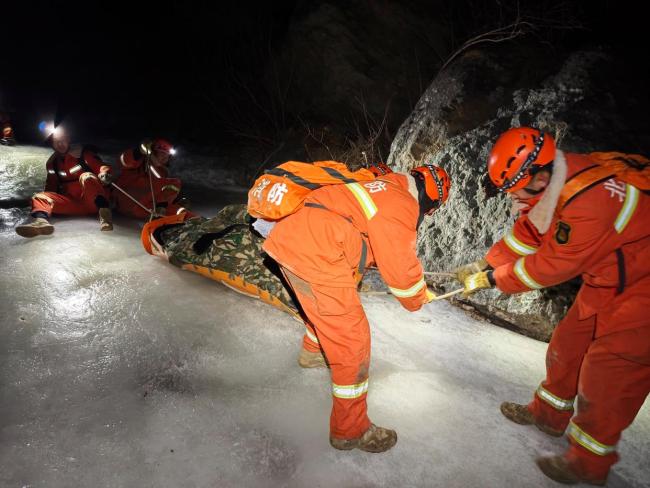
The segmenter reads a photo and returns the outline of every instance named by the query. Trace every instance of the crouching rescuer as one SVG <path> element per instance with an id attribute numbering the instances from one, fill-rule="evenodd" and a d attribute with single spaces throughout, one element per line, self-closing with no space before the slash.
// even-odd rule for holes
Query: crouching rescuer
<path id="1" fill-rule="evenodd" d="M 32 197 L 31 222 L 18 225 L 15 229 L 17 234 L 29 238 L 41 235 L 53 234 L 54 227 L 49 221 L 51 215 L 99 215 L 100 229 L 105 232 L 113 229 L 111 211 L 109 205 L 109 193 L 106 187 L 111 181 L 110 166 L 105 165 L 96 153 L 88 147 L 71 147 L 68 135 L 59 128 L 50 136 L 54 152 L 46 164 L 47 175 L 44 191 L 36 194 Z"/>
<path id="2" fill-rule="evenodd" d="M 280 266 L 301 306 L 306 327 L 299 363 L 304 367 L 329 366 L 331 370 L 333 404 L 330 421 L 330 443 L 335 449 L 348 450 L 356 448 L 369 452 L 384 452 L 393 447 L 397 440 L 396 431 L 374 425 L 368 417 L 366 400 L 368 389 L 370 358 L 370 329 L 357 290 L 357 285 L 366 266 L 375 265 L 393 294 L 407 310 L 415 311 L 435 297 L 424 281 L 423 268 L 416 254 L 417 228 L 425 215 L 430 215 L 447 200 L 451 182 L 445 171 L 433 164 L 412 169 L 410 174 L 390 173 L 369 181 L 344 180 L 342 184 L 324 186 L 309 193 L 300 209 L 277 222 L 262 247 Z M 280 204 L 287 188 L 283 183 L 267 184 L 270 188 L 268 198 Z M 295 175 L 287 173 L 284 178 L 298 180 Z"/>
<path id="3" fill-rule="evenodd" d="M 650 160 L 642 156 L 619 153 L 566 154 L 556 148 L 552 136 L 537 129 L 522 127 L 508 130 L 496 141 L 489 158 L 488 171 L 492 183 L 519 203 L 522 210 L 512 229 L 490 249 L 484 259 L 457 269 L 458 279 L 464 283 L 466 296 L 480 289 L 495 287 L 505 293 L 520 293 L 558 284 L 580 275 L 583 283 L 574 303 L 563 320 L 555 328 L 547 351 L 545 380 L 538 387 L 531 402 L 526 405 L 508 402 L 501 404 L 501 411 L 508 419 L 519 424 L 533 424 L 550 436 L 561 436 L 567 431 L 570 446 L 563 455 L 537 458 L 537 464 L 548 477 L 563 483 L 585 482 L 604 485 L 611 467 L 618 459 L 616 448 L 622 431 L 632 423 L 650 390 L 650 227 L 647 222 L 650 211 Z"/>

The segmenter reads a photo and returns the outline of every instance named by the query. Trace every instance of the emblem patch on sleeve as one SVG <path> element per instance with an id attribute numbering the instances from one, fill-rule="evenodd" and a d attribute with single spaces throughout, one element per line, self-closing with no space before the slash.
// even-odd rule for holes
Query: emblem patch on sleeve
<path id="1" fill-rule="evenodd" d="M 562 245 L 568 243 L 570 237 L 571 227 L 566 222 L 558 221 L 557 225 L 557 229 L 555 234 L 555 238 L 558 243 Z"/>

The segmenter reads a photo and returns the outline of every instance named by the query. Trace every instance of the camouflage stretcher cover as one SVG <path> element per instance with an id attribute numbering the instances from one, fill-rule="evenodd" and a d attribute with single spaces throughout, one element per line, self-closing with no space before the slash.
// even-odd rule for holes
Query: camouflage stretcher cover
<path id="1" fill-rule="evenodd" d="M 264 259 L 262 248 L 264 240 L 250 230 L 250 218 L 244 204 L 227 205 L 213 218 L 198 217 L 187 220 L 176 226 L 163 227 L 160 233 L 162 244 L 170 263 L 187 270 L 193 271 L 220 282 L 236 291 L 262 300 L 290 314 L 295 318 L 300 319 L 295 305 L 279 277 L 270 271 L 266 264 L 273 265 Z M 197 253 L 194 246 L 202 237 L 207 247 L 203 252 Z M 207 234 L 217 234 L 214 240 Z"/>

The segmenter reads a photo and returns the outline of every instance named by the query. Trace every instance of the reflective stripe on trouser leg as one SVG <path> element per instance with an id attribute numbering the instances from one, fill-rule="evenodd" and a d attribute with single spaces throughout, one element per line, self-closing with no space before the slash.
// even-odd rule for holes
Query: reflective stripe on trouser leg
<path id="1" fill-rule="evenodd" d="M 578 319 L 578 309 L 579 303 L 576 301 L 562 321 L 556 326 L 547 350 L 546 359 L 546 377 L 536 392 L 532 402 L 527 406 L 538 422 L 558 431 L 565 430 L 573 414 L 573 400 L 577 393 L 580 370 L 585 353 L 591 344 L 595 326 L 595 316 L 583 321 Z"/>
<path id="2" fill-rule="evenodd" d="M 573 411 L 574 399 L 563 399 L 555 395 L 549 391 L 540 384 L 536 392 L 537 396 L 538 396 L 552 407 L 560 411 Z"/>
<path id="3" fill-rule="evenodd" d="M 603 444 L 581 429 L 575 423 L 571 422 L 569 425 L 568 435 L 572 440 L 594 454 L 602 456 L 615 452 L 617 446 L 611 445 Z"/>
<path id="4" fill-rule="evenodd" d="M 330 366 L 332 382 L 333 402 L 330 424 L 330 435 L 337 438 L 346 439 L 359 438 L 369 427 L 371 422 L 368 418 L 366 401 L 368 373 L 370 358 L 370 333 L 369 326 L 358 295 L 355 288 L 346 288 L 328 287 L 311 283 L 311 296 L 305 295 L 301 289 L 293 287 L 305 313 L 318 332 L 318 339 Z"/>

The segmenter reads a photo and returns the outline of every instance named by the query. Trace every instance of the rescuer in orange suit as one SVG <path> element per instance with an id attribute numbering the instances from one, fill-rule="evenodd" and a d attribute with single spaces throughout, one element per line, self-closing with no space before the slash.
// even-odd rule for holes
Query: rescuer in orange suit
<path id="1" fill-rule="evenodd" d="M 14 134 L 10 119 L 8 115 L 0 111 L 0 144 L 13 146 L 15 143 Z"/>
<path id="2" fill-rule="evenodd" d="M 538 458 L 537 463 L 546 475 L 558 482 L 604 484 L 612 465 L 618 461 L 616 446 L 622 431 L 632 423 L 650 390 L 650 227 L 647 221 L 650 209 L 649 185 L 649 160 L 641 156 L 617 153 L 565 154 L 556 148 L 551 135 L 532 128 L 523 127 L 507 130 L 496 142 L 489 157 L 488 172 L 493 183 L 525 207 L 511 230 L 491 248 L 483 260 L 457 269 L 458 277 L 464 283 L 467 296 L 479 289 L 495 286 L 504 293 L 519 293 L 556 285 L 581 274 L 583 284 L 572 307 L 555 329 L 547 351 L 546 376 L 528 405 L 504 402 L 500 410 L 509 419 L 520 424 L 534 424 L 548 435 L 561 436 L 568 427 L 569 448 L 563 455 Z M 577 413 L 573 415 L 577 396 Z"/>
<path id="3" fill-rule="evenodd" d="M 59 127 L 54 129 L 50 137 L 54 152 L 46 164 L 47 175 L 44 191 L 36 194 L 32 197 L 32 222 L 22 224 L 16 227 L 16 232 L 23 237 L 33 237 L 39 235 L 48 235 L 53 233 L 54 227 L 49 221 L 51 215 L 99 215 L 100 228 L 103 232 L 113 230 L 111 211 L 109 207 L 109 193 L 106 187 L 111 181 L 110 166 L 105 165 L 96 153 L 90 147 L 71 147 L 68 135 Z"/>
<path id="4" fill-rule="evenodd" d="M 135 148 L 124 151 L 120 156 L 121 173 L 115 183 L 120 188 L 128 193 L 146 207 L 160 215 L 173 215 L 185 210 L 177 201 L 181 188 L 181 183 L 180 179 L 168 177 L 170 159 L 175 152 L 170 142 L 164 139 L 158 138 L 151 141 L 144 141 Z M 150 217 L 150 214 L 117 189 L 113 194 L 116 211 L 131 217 L 142 218 Z"/>
<path id="5" fill-rule="evenodd" d="M 357 285 L 366 266 L 375 264 L 393 295 L 410 311 L 415 311 L 435 297 L 425 283 L 422 266 L 416 255 L 416 231 L 423 216 L 432 214 L 448 197 L 450 181 L 444 170 L 432 165 L 414 168 L 409 174 L 391 173 L 369 182 L 325 186 L 310 193 L 301 209 L 278 222 L 262 247 L 278 263 L 302 306 L 306 328 L 299 364 L 304 367 L 329 366 L 331 370 L 333 403 L 330 424 L 330 444 L 337 449 L 348 450 L 356 448 L 370 452 L 384 452 L 397 442 L 397 432 L 371 424 L 367 414 L 368 371 L 370 362 L 370 336 L 369 325 L 357 292 Z M 279 204 L 283 194 L 275 194 Z"/>

